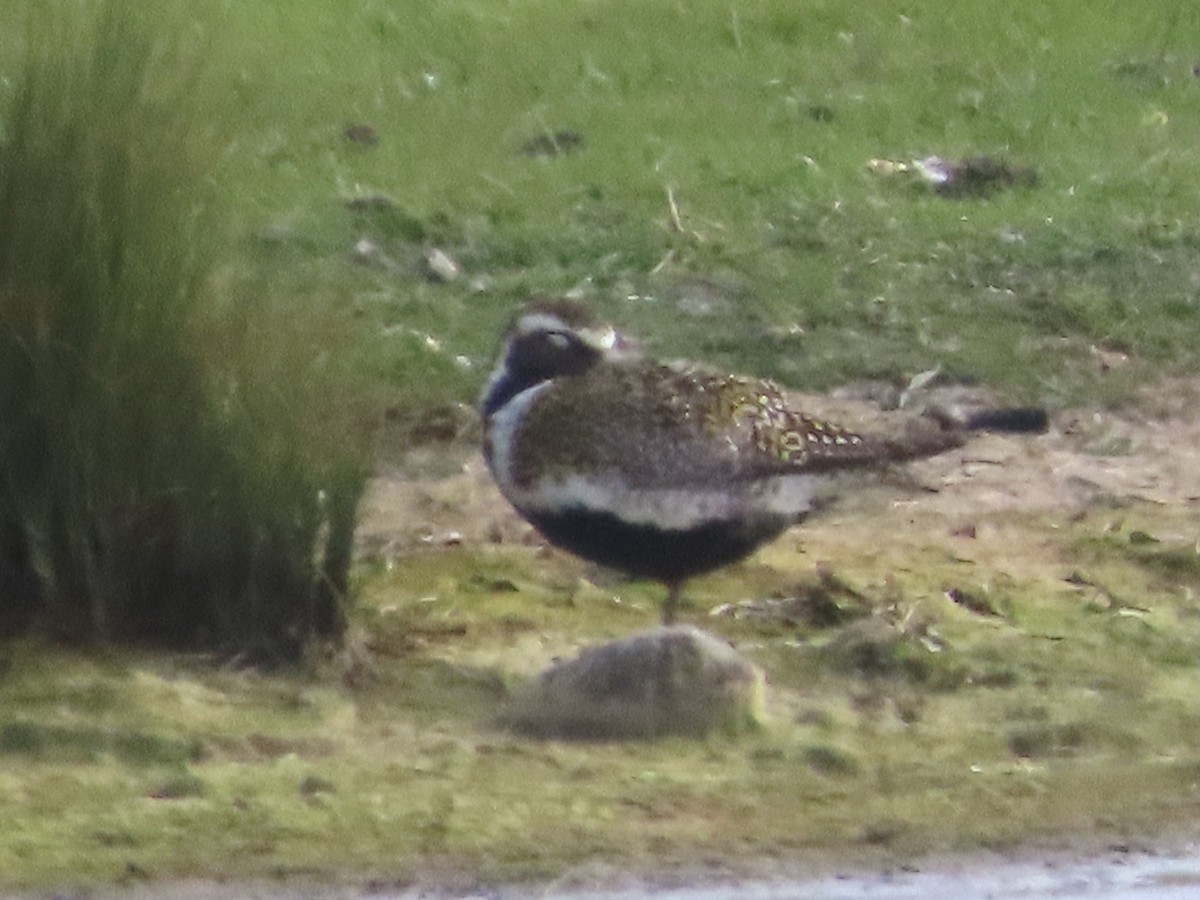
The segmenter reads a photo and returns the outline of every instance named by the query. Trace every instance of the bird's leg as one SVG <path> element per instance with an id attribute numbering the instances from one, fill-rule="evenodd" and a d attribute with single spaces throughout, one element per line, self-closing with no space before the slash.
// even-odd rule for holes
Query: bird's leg
<path id="1" fill-rule="evenodd" d="M 666 599 L 663 608 L 663 625 L 668 626 L 674 624 L 677 603 L 682 584 L 680 581 L 671 581 L 666 584 L 668 590 Z"/>

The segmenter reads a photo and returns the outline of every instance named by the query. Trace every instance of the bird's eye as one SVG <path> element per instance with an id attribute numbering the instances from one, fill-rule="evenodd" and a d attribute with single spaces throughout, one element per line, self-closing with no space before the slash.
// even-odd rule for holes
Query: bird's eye
<path id="1" fill-rule="evenodd" d="M 570 337 L 566 334 L 561 332 L 547 332 L 546 339 L 551 348 L 557 351 L 564 351 L 570 348 L 572 344 Z"/>

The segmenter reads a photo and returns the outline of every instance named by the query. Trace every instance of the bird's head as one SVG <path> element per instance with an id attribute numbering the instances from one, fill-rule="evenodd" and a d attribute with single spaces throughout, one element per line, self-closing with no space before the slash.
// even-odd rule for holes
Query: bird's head
<path id="1" fill-rule="evenodd" d="M 569 300 L 539 300 L 523 306 L 517 313 L 504 335 L 499 353 L 481 400 L 481 413 L 486 420 L 517 395 L 541 383 L 559 378 L 580 375 L 602 360 L 628 352 L 630 344 L 610 326 L 596 321 L 586 307 Z"/>

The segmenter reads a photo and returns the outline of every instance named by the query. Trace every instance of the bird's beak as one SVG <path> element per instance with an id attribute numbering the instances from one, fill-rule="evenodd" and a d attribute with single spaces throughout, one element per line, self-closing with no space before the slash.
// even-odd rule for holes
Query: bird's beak
<path id="1" fill-rule="evenodd" d="M 579 333 L 587 345 L 591 346 L 605 354 L 619 348 L 623 338 L 610 326 L 604 325 L 581 329 Z"/>

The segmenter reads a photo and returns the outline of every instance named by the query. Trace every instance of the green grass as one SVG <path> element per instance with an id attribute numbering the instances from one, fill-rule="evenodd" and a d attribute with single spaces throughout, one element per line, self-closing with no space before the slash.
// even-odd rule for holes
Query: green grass
<path id="1" fill-rule="evenodd" d="M 354 399 L 338 389 L 341 364 L 327 359 L 338 347 L 331 316 L 312 317 L 303 299 L 280 311 L 277 295 L 252 295 L 250 277 L 230 269 L 223 203 L 215 183 L 231 134 L 213 105 L 200 45 L 192 45 L 186 19 L 144 15 L 114 2 L 45 6 L 18 30 L 27 41 L 4 105 L 0 171 L 0 414 L 0 635 L 33 625 L 70 638 L 93 641 L 147 637 L 179 645 L 205 645 L 295 657 L 309 638 L 340 631 L 355 507 L 365 479 L 365 441 L 355 441 Z"/>
<path id="2" fill-rule="evenodd" d="M 999 384 L 1021 399 L 1060 403 L 1097 393 L 1121 397 L 1134 382 L 1189 366 L 1199 318 L 1190 262 L 1200 241 L 1191 205 L 1198 179 L 1190 154 L 1196 85 L 1189 73 L 1197 12 L 1174 0 L 1134 12 L 1112 2 L 1082 18 L 1069 2 L 1016 8 L 990 21 L 948 2 L 924 2 L 910 8 L 709 2 L 679 6 L 633 3 L 475 3 L 231 11 L 225 39 L 254 35 L 239 48 L 235 115 L 247 123 L 225 181 L 251 231 L 267 228 L 305 259 L 310 274 L 362 306 L 372 320 L 434 334 L 448 356 L 464 355 L 478 367 L 472 376 L 430 359 L 431 379 L 398 348 L 396 387 L 440 400 L 471 398 L 498 326 L 528 293 L 578 290 L 663 353 L 692 355 L 816 388 L 863 376 L 903 377 L 936 365 Z M 870 158 L 907 159 L 931 153 L 954 156 L 988 152 L 1034 167 L 1039 186 L 986 200 L 948 201 L 866 170 Z M 403 275 L 347 272 L 346 251 L 360 236 L 371 236 L 407 268 Z M 432 244 L 449 251 L 468 272 L 462 284 L 426 285 L 412 260 Z M 583 150 L 547 160 L 517 152 L 526 140 L 565 128 L 584 135 Z M 1124 349 L 1134 360 L 1128 373 L 1100 378 L 1090 346 Z M 397 210 L 353 215 L 342 201 L 379 193 L 394 199 Z M 340 132 L 350 122 L 370 123 L 381 138 L 372 149 L 345 140 Z M 683 233 L 669 229 L 668 190 L 678 204 Z"/>
<path id="3" fill-rule="evenodd" d="M 189 34 L 210 58 L 211 116 L 235 136 L 216 184 L 239 233 L 238 264 L 338 309 L 354 309 L 376 334 L 364 343 L 365 369 L 404 406 L 474 399 L 498 331 L 515 304 L 532 293 L 576 290 L 664 354 L 693 356 L 817 389 L 864 376 L 901 379 L 941 363 L 951 372 L 996 383 L 1017 399 L 1060 404 L 1091 396 L 1119 399 L 1144 380 L 1193 367 L 1198 302 L 1191 264 L 1200 238 L 1191 204 L 1200 180 L 1192 161 L 1194 7 L 1168 0 L 1134 11 L 1112 2 L 1081 16 L 1070 2 L 1021 6 L 989 19 L 945 1 L 908 7 L 706 2 L 677 6 L 623 2 L 551 4 L 461 0 L 449 3 L 258 6 L 188 4 Z M 931 155 L 993 154 L 1035 168 L 1039 185 L 981 200 L 950 201 L 866 170 L 869 159 Z M 518 152 L 528 140 L 563 129 L 583 135 L 583 149 L 547 160 Z M 459 260 L 467 276 L 452 284 L 427 284 L 417 260 L 432 245 Z M 372 270 L 349 261 L 351 247 L 369 236 L 398 264 L 398 271 Z M 1091 346 L 1127 351 L 1132 361 L 1121 373 L 1098 374 Z M 348 141 L 342 131 L 351 123 L 370 123 L 380 136 L 374 147 Z M 392 199 L 393 209 L 350 211 L 345 202 L 378 194 Z M 408 335 L 437 337 L 440 350 L 415 353 Z M 670 228 L 668 190 L 677 202 L 683 232 Z"/>

